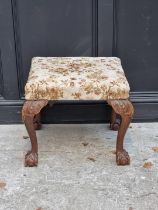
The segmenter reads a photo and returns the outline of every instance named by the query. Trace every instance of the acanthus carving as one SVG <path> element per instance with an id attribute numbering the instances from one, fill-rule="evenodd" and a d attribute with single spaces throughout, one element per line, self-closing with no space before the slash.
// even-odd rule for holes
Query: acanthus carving
<path id="1" fill-rule="evenodd" d="M 35 101 L 26 101 L 24 104 L 22 111 L 22 117 L 24 121 L 26 117 L 29 116 L 34 116 L 40 113 L 41 109 L 47 105 L 48 104 L 48 100 L 39 100 Z"/>
<path id="2" fill-rule="evenodd" d="M 107 100 L 108 103 L 111 107 L 112 105 L 112 107 L 116 113 L 122 116 L 123 116 L 126 115 L 124 116 L 132 117 L 134 113 L 134 109 L 133 106 L 129 100 Z"/>

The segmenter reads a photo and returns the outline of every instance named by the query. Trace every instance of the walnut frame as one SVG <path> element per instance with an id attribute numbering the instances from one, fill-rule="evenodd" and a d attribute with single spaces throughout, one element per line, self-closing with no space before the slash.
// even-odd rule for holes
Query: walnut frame
<path id="1" fill-rule="evenodd" d="M 107 100 L 107 102 L 112 108 L 112 113 L 110 127 L 113 130 L 118 130 L 117 140 L 116 147 L 116 161 L 117 165 L 126 165 L 130 164 L 130 158 L 123 146 L 124 140 L 125 135 L 132 118 L 134 113 L 134 109 L 132 103 L 127 99 L 123 100 Z M 25 166 L 31 167 L 39 165 L 38 164 L 38 144 L 36 134 L 36 130 L 40 129 L 41 128 L 40 117 L 40 113 L 43 108 L 48 104 L 48 100 L 26 100 L 23 106 L 22 113 L 22 118 L 25 124 L 27 130 L 30 137 L 31 143 L 31 151 L 28 152 L 25 157 Z"/>

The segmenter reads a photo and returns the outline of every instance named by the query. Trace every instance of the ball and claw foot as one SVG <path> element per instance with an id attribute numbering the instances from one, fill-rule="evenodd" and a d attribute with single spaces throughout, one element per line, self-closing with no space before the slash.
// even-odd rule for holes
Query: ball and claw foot
<path id="1" fill-rule="evenodd" d="M 30 151 L 26 154 L 25 159 L 25 167 L 33 167 L 38 165 L 38 154 L 36 153 L 34 153 Z"/>
<path id="2" fill-rule="evenodd" d="M 131 164 L 130 163 L 130 158 L 128 152 L 125 150 L 121 151 L 118 151 L 116 154 L 116 159 L 117 165 L 122 165 L 123 166 Z"/>
<path id="3" fill-rule="evenodd" d="M 118 131 L 121 123 L 121 121 L 118 117 L 116 120 L 115 118 L 115 121 L 110 123 L 110 129 L 114 131 Z"/>
<path id="4" fill-rule="evenodd" d="M 119 129 L 120 124 L 118 122 L 114 122 L 116 123 L 110 124 L 110 129 L 114 131 L 118 131 Z"/>
<path id="5" fill-rule="evenodd" d="M 34 129 L 37 130 L 41 130 L 42 126 L 41 123 L 35 122 L 34 125 Z"/>

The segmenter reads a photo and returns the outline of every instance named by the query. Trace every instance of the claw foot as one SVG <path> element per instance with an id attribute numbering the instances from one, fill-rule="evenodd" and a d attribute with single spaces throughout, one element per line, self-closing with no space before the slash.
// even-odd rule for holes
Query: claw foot
<path id="1" fill-rule="evenodd" d="M 110 124 L 110 129 L 116 131 L 118 131 L 120 126 L 121 122 L 120 118 L 116 118 L 114 122 Z"/>
<path id="2" fill-rule="evenodd" d="M 120 124 L 118 122 L 114 122 L 116 123 L 110 124 L 110 129 L 114 131 L 118 131 L 119 129 Z"/>
<path id="3" fill-rule="evenodd" d="M 41 123 L 39 123 L 35 122 L 34 125 L 34 129 L 36 130 L 40 130 L 42 126 Z"/>
<path id="4" fill-rule="evenodd" d="M 130 163 L 130 158 L 128 152 L 125 150 L 121 151 L 118 151 L 116 154 L 116 159 L 117 165 L 122 165 L 123 166 L 131 164 Z"/>
<path id="5" fill-rule="evenodd" d="M 38 154 L 37 153 L 33 153 L 30 151 L 26 154 L 25 159 L 25 167 L 33 167 L 38 165 Z"/>

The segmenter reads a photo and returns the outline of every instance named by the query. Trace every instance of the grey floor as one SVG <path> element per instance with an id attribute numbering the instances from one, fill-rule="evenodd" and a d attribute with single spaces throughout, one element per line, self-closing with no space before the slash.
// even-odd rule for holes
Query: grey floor
<path id="1" fill-rule="evenodd" d="M 36 168 L 25 168 L 23 162 L 24 156 L 26 152 L 30 147 L 30 140 L 22 137 L 28 135 L 23 125 L 0 125 L 0 210 L 158 210 L 158 123 L 132 124 L 127 133 L 126 138 L 125 146 L 131 157 L 131 165 L 123 167 L 116 166 L 115 161 L 115 152 L 116 132 L 108 130 L 108 125 L 44 125 L 42 130 L 37 132 L 39 143 L 39 166 Z"/>

